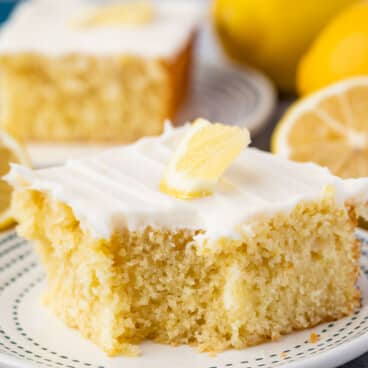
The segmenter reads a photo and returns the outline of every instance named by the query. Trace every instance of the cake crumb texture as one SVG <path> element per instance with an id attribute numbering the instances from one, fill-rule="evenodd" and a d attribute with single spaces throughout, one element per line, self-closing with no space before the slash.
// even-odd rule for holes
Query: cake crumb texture
<path id="1" fill-rule="evenodd" d="M 266 341 L 278 339 L 281 335 L 347 316 L 359 305 L 360 294 L 355 284 L 359 273 L 358 259 L 360 252 L 360 245 L 354 234 L 356 223 L 354 207 L 338 207 L 331 196 L 319 201 L 300 202 L 289 214 L 281 212 L 270 218 L 262 218 L 252 224 L 252 232 L 244 232 L 240 241 L 227 238 L 218 239 L 213 247 L 204 247 L 194 239 L 203 230 L 145 228 L 140 231 L 116 230 L 109 240 L 96 239 L 82 227 L 68 206 L 37 190 L 15 190 L 13 201 L 13 211 L 19 223 L 19 233 L 35 242 L 47 273 L 47 288 L 44 301 L 68 326 L 76 329 L 110 355 L 137 355 L 139 342 L 148 339 L 171 345 L 190 344 L 200 350 L 213 353 L 232 348 L 239 349 Z"/>
<path id="2" fill-rule="evenodd" d="M 309 337 L 309 341 L 311 344 L 315 344 L 317 343 L 319 339 L 319 335 L 317 333 L 313 332 L 312 332 Z"/>
<path id="3" fill-rule="evenodd" d="M 1 78 L 0 83 L 1 100 L 0 127 L 17 137 L 35 141 L 109 141 L 130 142 L 146 135 L 156 135 L 162 132 L 164 121 L 172 117 L 185 97 L 189 78 L 191 53 L 193 40 L 190 40 L 185 48 L 171 60 L 147 58 L 131 55 L 112 55 L 98 56 L 83 54 L 70 54 L 52 57 L 34 53 L 1 54 L 0 59 Z"/>

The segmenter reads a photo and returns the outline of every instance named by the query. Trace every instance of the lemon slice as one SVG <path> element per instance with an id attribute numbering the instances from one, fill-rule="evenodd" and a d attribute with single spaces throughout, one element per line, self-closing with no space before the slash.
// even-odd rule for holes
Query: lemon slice
<path id="1" fill-rule="evenodd" d="M 1 178 L 8 172 L 10 163 L 19 163 L 27 165 L 29 164 L 28 158 L 24 150 L 20 144 L 14 138 L 10 137 L 6 132 L 0 131 L 0 230 L 4 229 L 11 225 L 13 221 L 10 211 L 10 204 L 12 188 L 4 181 Z"/>
<path id="2" fill-rule="evenodd" d="M 190 129 L 179 145 L 161 181 L 160 188 L 162 192 L 181 199 L 192 199 L 210 195 L 219 178 L 231 163 L 250 142 L 250 138 L 248 130 L 233 126 L 227 126 L 219 123 L 213 124 L 206 120 L 202 119 L 197 119 L 192 125 Z"/>
<path id="3" fill-rule="evenodd" d="M 133 3 L 114 4 L 105 6 L 101 6 L 93 10 L 88 13 L 74 19 L 72 24 L 77 27 L 86 27 L 84 28 L 93 27 L 106 26 L 129 25 L 143 25 L 152 21 L 154 14 L 154 9 L 152 4 L 148 2 L 131 2 Z"/>
<path id="4" fill-rule="evenodd" d="M 291 107 L 278 124 L 272 138 L 272 151 L 287 158 L 298 161 L 310 161 L 329 168 L 332 173 L 343 178 L 368 176 L 368 77 L 356 77 L 339 82 L 301 100 Z"/>

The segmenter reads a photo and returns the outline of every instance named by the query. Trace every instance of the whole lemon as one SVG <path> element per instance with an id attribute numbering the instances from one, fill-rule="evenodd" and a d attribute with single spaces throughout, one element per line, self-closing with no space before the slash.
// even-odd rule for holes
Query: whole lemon
<path id="1" fill-rule="evenodd" d="M 304 95 L 312 92 L 341 79 L 345 79 L 352 76 L 363 75 L 368 75 L 368 2 L 360 2 L 346 9 L 329 23 L 323 30 L 316 40 L 312 44 L 310 48 L 300 62 L 297 75 L 299 93 Z"/>
<path id="2" fill-rule="evenodd" d="M 302 0 L 298 1 L 292 0 L 214 0 L 212 15 L 216 30 L 227 54 L 234 59 L 256 67 L 262 70 L 271 77 L 282 90 L 287 91 L 295 90 L 295 81 L 296 67 L 300 57 L 317 34 L 328 21 L 332 17 L 344 7 L 357 1 L 355 0 Z"/>

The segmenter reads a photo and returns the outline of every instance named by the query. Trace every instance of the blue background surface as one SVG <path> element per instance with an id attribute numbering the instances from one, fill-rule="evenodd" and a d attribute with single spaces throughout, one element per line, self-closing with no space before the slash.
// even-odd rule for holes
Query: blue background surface
<path id="1" fill-rule="evenodd" d="M 17 3 L 21 1 L 19 0 L 0 0 L 0 24 L 4 22 L 8 17 L 11 12 Z"/>

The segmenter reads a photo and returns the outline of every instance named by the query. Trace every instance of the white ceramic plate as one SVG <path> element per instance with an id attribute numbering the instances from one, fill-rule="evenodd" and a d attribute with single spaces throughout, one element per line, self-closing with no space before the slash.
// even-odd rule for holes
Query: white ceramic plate
<path id="1" fill-rule="evenodd" d="M 321 325 L 313 329 L 292 334 L 277 341 L 238 351 L 228 351 L 213 357 L 200 353 L 189 347 L 172 347 L 149 343 L 143 344 L 143 356 L 135 358 L 118 357 L 109 358 L 90 342 L 81 338 L 77 332 L 66 327 L 40 304 L 40 296 L 44 287 L 44 275 L 41 267 L 29 244 L 11 231 L 0 235 L 0 365 L 24 368 L 36 367 L 65 368 L 191 368 L 271 368 L 275 367 L 296 368 L 328 368 L 340 365 L 358 356 L 368 350 L 368 233 L 359 232 L 358 236 L 364 240 L 361 259 L 362 271 L 359 283 L 363 295 L 361 308 L 357 309 L 353 315 L 336 322 Z M 319 341 L 313 344 L 308 341 L 311 332 L 319 333 Z"/>
<path id="2" fill-rule="evenodd" d="M 241 68 L 220 63 L 212 64 L 205 62 L 198 65 L 194 70 L 193 82 L 186 102 L 176 118 L 175 124 L 179 125 L 199 117 L 203 117 L 213 121 L 217 121 L 247 127 L 253 134 L 263 127 L 274 108 L 276 99 L 274 90 L 270 82 L 263 75 L 249 68 Z M 62 163 L 67 159 L 95 153 L 112 146 L 102 145 L 76 144 L 30 144 L 29 149 L 33 165 L 38 167 Z"/>

